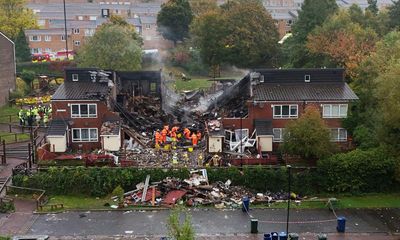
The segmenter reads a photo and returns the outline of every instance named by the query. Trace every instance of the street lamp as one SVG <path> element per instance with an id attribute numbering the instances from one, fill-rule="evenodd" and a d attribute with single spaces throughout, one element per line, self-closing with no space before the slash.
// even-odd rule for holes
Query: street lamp
<path id="1" fill-rule="evenodd" d="M 288 198 L 287 213 L 286 230 L 286 234 L 288 237 L 289 221 L 290 204 L 291 190 L 291 165 L 287 165 L 286 168 L 287 166 L 288 174 Z"/>

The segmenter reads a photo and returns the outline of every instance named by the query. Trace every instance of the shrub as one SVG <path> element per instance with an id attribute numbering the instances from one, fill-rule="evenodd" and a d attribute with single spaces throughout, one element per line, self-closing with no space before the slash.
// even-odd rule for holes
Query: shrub
<path id="1" fill-rule="evenodd" d="M 379 192 L 389 190 L 395 183 L 395 176 L 396 160 L 392 157 L 382 148 L 374 148 L 376 149 L 364 150 L 359 149 L 346 153 L 337 154 L 331 157 L 318 162 L 318 173 L 320 180 L 320 184 L 325 191 L 336 192 L 350 192 L 354 193 L 365 192 Z"/>

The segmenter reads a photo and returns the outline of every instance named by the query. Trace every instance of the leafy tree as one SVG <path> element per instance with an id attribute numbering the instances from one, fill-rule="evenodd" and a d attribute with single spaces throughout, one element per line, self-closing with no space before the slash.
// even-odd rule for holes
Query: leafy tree
<path id="1" fill-rule="evenodd" d="M 309 107 L 305 109 L 305 113 L 301 115 L 299 119 L 292 121 L 287 125 L 285 134 L 284 135 L 284 141 L 281 147 L 283 152 L 290 155 L 297 155 L 305 159 L 309 159 L 322 158 L 327 156 L 331 154 L 332 149 L 332 145 L 330 141 L 330 132 L 322 119 L 321 119 L 319 111 L 313 107 Z"/>
<path id="2" fill-rule="evenodd" d="M 194 16 L 199 16 L 210 11 L 213 11 L 217 9 L 218 8 L 217 1 L 215 0 L 189 0 L 190 5 Z"/>
<path id="3" fill-rule="evenodd" d="M 16 58 L 17 62 L 23 62 L 30 61 L 31 57 L 30 49 L 23 30 L 21 29 L 18 34 L 15 40 L 15 50 Z"/>
<path id="4" fill-rule="evenodd" d="M 141 51 L 142 40 L 131 25 L 123 23 L 120 18 L 116 17 L 117 18 L 111 18 L 110 22 L 101 25 L 97 31 L 79 51 L 76 58 L 79 67 L 97 67 L 107 69 L 130 71 L 128 70 L 137 70 L 141 68 L 142 50 Z"/>
<path id="5" fill-rule="evenodd" d="M 195 238 L 195 233 L 191 222 L 191 218 L 189 214 L 187 213 L 185 214 L 185 218 L 183 223 L 181 223 L 180 218 L 180 216 L 182 212 L 182 210 L 176 209 L 174 210 L 173 210 L 168 219 L 167 223 L 169 236 L 177 240 L 194 240 Z"/>
<path id="6" fill-rule="evenodd" d="M 285 42 L 283 47 L 286 54 L 286 65 L 290 67 L 315 67 L 326 66 L 329 62 L 320 56 L 311 54 L 305 46 L 308 34 L 316 27 L 322 25 L 326 18 L 335 12 L 338 7 L 335 0 L 305 0 L 299 12 L 298 20 L 293 24 L 292 31 L 293 36 L 286 41 Z"/>
<path id="7" fill-rule="evenodd" d="M 36 19 L 33 12 L 29 9 L 25 7 L 25 0 L 0 0 L 0 31 L 2 32 L 10 38 L 15 39 L 19 33 L 20 29 L 29 29 L 37 27 Z"/>
<path id="8" fill-rule="evenodd" d="M 381 124 L 379 128 L 380 140 L 392 146 L 395 150 L 400 150 L 400 90 L 398 86 L 400 85 L 400 78 L 398 77 L 400 74 L 400 61 L 396 61 L 398 62 L 394 62 L 388 66 L 388 70 L 380 75 L 377 79 L 377 94 L 379 110 L 379 114 L 382 118 Z"/>
<path id="9" fill-rule="evenodd" d="M 375 15 L 377 15 L 379 11 L 378 7 L 377 6 L 377 0 L 367 0 L 368 4 L 368 8 L 367 6 L 366 11 L 368 11 Z"/>
<path id="10" fill-rule="evenodd" d="M 191 27 L 191 31 L 194 43 L 196 44 L 197 48 L 199 48 L 201 56 L 204 62 L 211 66 L 216 65 L 220 65 L 224 60 L 227 51 L 226 42 L 226 38 L 228 34 L 227 27 L 226 28 L 227 22 L 226 17 L 222 13 L 222 12 L 219 8 L 218 10 L 205 13 L 197 17 L 194 21 Z"/>
<path id="11" fill-rule="evenodd" d="M 272 66 L 278 52 L 278 34 L 272 18 L 259 1 L 255 0 L 246 1 L 236 0 L 223 5 L 218 9 L 204 14 L 196 18 L 192 26 L 192 34 L 194 42 L 199 49 L 204 62 L 210 66 L 217 65 L 224 63 L 232 64 L 241 67 L 259 67 Z"/>
<path id="12" fill-rule="evenodd" d="M 35 72 L 28 70 L 26 70 L 24 69 L 21 74 L 21 78 L 29 88 L 31 88 L 33 81 L 35 77 Z"/>
<path id="13" fill-rule="evenodd" d="M 316 27 L 308 36 L 307 47 L 311 53 L 322 54 L 328 55 L 330 59 L 346 69 L 347 75 L 351 78 L 356 77 L 356 72 L 361 62 L 367 58 L 372 51 L 374 51 L 374 47 L 377 40 L 377 35 L 372 28 L 364 28 L 357 22 L 354 23 L 348 11 L 342 10 L 329 17 L 322 26 Z"/>
<path id="14" fill-rule="evenodd" d="M 400 29 L 400 0 L 396 0 L 398 1 L 393 1 L 393 3 L 392 5 L 388 7 L 389 13 L 389 27 L 393 29 Z"/>
<path id="15" fill-rule="evenodd" d="M 157 25 L 159 30 L 164 38 L 171 40 L 176 44 L 177 41 L 181 41 L 188 37 L 189 31 L 189 26 L 193 18 L 193 14 L 188 0 L 168 0 L 168 2 L 162 4 L 161 9 L 157 16 Z"/>
<path id="16" fill-rule="evenodd" d="M 261 67 L 272 66 L 275 58 L 278 52 L 278 33 L 274 21 L 271 16 L 264 7 L 259 0 L 238 0 L 236 1 L 230 1 L 226 4 L 222 6 L 222 8 L 227 20 L 227 30 L 229 33 L 226 38 L 227 58 L 227 62 L 240 67 Z"/>

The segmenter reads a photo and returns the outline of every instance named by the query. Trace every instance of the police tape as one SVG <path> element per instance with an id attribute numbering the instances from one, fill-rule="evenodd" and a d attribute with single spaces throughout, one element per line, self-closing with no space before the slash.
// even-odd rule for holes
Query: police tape
<path id="1" fill-rule="evenodd" d="M 331 222 L 335 222 L 338 220 L 336 219 L 329 219 L 325 220 L 318 220 L 300 221 L 290 221 L 287 223 L 292 224 L 305 224 L 320 223 Z M 260 223 L 278 224 L 285 224 L 288 222 L 286 221 L 274 221 L 262 220 L 257 221 Z"/>

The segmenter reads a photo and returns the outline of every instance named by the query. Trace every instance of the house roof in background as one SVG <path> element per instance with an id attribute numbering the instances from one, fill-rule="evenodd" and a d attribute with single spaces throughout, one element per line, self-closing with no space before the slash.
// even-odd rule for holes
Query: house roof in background
<path id="1" fill-rule="evenodd" d="M 285 83 L 281 84 L 273 83 L 263 83 L 265 84 L 260 84 L 253 87 L 253 100 L 256 101 L 331 101 L 329 100 L 336 101 L 349 101 L 358 99 L 357 95 L 351 90 L 347 83 Z"/>

